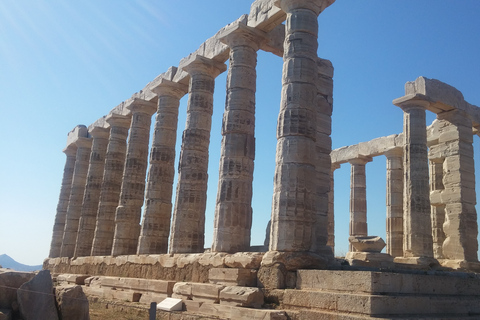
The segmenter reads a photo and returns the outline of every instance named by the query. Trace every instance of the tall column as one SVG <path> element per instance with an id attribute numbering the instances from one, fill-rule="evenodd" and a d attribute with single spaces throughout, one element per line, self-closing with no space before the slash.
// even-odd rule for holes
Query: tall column
<path id="1" fill-rule="evenodd" d="M 475 173 L 473 151 L 472 121 L 460 110 L 455 110 L 438 114 L 437 119 L 443 123 L 438 141 L 448 146 L 448 151 L 443 164 L 443 181 L 444 189 L 441 194 L 442 201 L 445 205 L 445 221 L 443 227 L 446 237 L 442 248 L 444 258 L 452 260 L 460 260 L 468 262 L 478 262 L 478 228 L 476 208 Z"/>
<path id="2" fill-rule="evenodd" d="M 172 210 L 172 193 L 175 170 L 175 149 L 177 130 L 179 102 L 180 98 L 184 96 L 188 90 L 188 86 L 163 79 L 162 78 L 161 84 L 152 90 L 158 95 L 158 106 L 153 139 L 151 148 L 145 200 L 145 207 L 143 217 L 142 226 L 137 253 L 144 254 L 167 253 L 168 249 L 168 241 L 170 230 L 170 225 Z"/>
<path id="3" fill-rule="evenodd" d="M 222 128 L 222 145 L 219 172 L 219 179 L 215 213 L 213 242 L 212 247 L 212 252 L 240 252 L 249 250 L 252 218 L 252 188 L 255 152 L 255 103 L 256 81 L 256 63 L 259 44 L 264 38 L 262 34 L 243 24 L 239 23 L 233 31 L 219 39 L 230 47 L 230 65 L 227 78 L 227 96 Z"/>
<path id="4" fill-rule="evenodd" d="M 327 217 L 328 225 L 328 237 L 327 246 L 329 246 L 332 250 L 333 253 L 335 249 L 335 227 L 334 204 L 334 172 L 335 170 L 340 168 L 340 164 L 332 164 L 331 171 L 330 190 L 328 194 L 328 213 Z"/>
<path id="5" fill-rule="evenodd" d="M 373 160 L 369 157 L 361 157 L 350 160 L 351 168 L 350 193 L 350 219 L 349 236 L 368 236 L 367 221 L 367 210 L 366 187 L 366 175 L 365 164 Z M 353 252 L 354 250 L 353 246 L 350 244 L 349 251 Z"/>
<path id="6" fill-rule="evenodd" d="M 105 161 L 105 157 L 108 141 L 109 133 L 109 129 L 99 127 L 95 127 L 89 132 L 93 139 L 86 185 L 79 223 L 79 226 L 74 256 L 89 256 L 91 253 L 92 245 L 96 223 L 96 220 L 103 177 Z"/>
<path id="7" fill-rule="evenodd" d="M 426 101 L 413 99 L 400 101 L 395 104 L 403 109 L 404 113 L 404 124 L 403 128 L 404 140 L 403 152 L 404 181 L 404 241 L 403 245 L 405 262 L 417 264 L 430 263 L 433 261 L 433 244 L 432 240 L 429 189 L 428 155 L 427 150 L 426 123 L 426 109 L 430 103 Z"/>
<path id="8" fill-rule="evenodd" d="M 445 240 L 445 234 L 443 228 L 445 221 L 445 205 L 440 197 L 444 189 L 443 180 L 443 168 L 444 158 L 439 158 L 437 159 L 430 159 L 430 192 L 431 212 L 432 226 L 433 248 L 434 259 L 443 259 L 443 244 Z"/>
<path id="9" fill-rule="evenodd" d="M 316 184 L 325 184 L 329 188 L 329 174 L 325 175 L 325 181 L 318 181 L 316 174 L 316 139 L 317 121 L 316 106 L 318 73 L 317 69 L 318 25 L 317 16 L 331 1 L 281 0 L 277 3 L 287 15 L 286 22 L 286 35 L 284 45 L 284 56 L 282 96 L 277 128 L 277 144 L 272 215 L 270 251 L 310 251 L 315 238 L 323 235 L 315 235 L 316 209 Z M 328 206 L 328 196 L 325 200 L 325 206 Z M 328 119 L 328 114 L 323 112 Z"/>
<path id="10" fill-rule="evenodd" d="M 73 257 L 76 244 L 77 235 L 83 200 L 90 157 L 92 142 L 92 138 L 79 137 L 75 143 L 77 147 L 75 166 L 72 180 L 72 184 L 68 208 L 67 211 L 63 239 L 60 257 Z"/>
<path id="11" fill-rule="evenodd" d="M 155 103 L 136 98 L 127 108 L 132 112 L 132 118 L 128 140 L 126 157 L 119 203 L 115 215 L 115 230 L 112 251 L 112 256 L 136 254 L 140 229 L 141 210 L 144 200 L 145 182 L 148 159 L 148 153 L 151 119 L 157 108 Z"/>
<path id="12" fill-rule="evenodd" d="M 387 171 L 386 176 L 386 229 L 386 253 L 394 257 L 403 257 L 403 173 L 403 149 L 393 149 L 385 153 L 387 161 L 386 167 Z"/>
<path id="13" fill-rule="evenodd" d="M 211 121 L 213 109 L 213 97 L 215 81 L 215 77 L 226 69 L 225 65 L 197 55 L 184 69 L 190 76 L 189 94 L 187 112 L 186 128 L 183 133 L 182 144 L 179 165 L 179 175 L 177 187 L 170 246 L 170 253 L 187 253 L 204 252 L 204 240 L 206 197 L 208 173 L 208 151 L 210 139 Z"/>
<path id="14" fill-rule="evenodd" d="M 68 207 L 72 184 L 72 180 L 73 176 L 76 157 L 77 147 L 75 144 L 71 144 L 62 151 L 66 154 L 66 162 L 64 168 L 61 190 L 57 207 L 50 250 L 49 257 L 53 258 L 61 256 L 60 255 L 65 225 L 66 215 Z"/>
<path id="15" fill-rule="evenodd" d="M 105 160 L 103 179 L 99 201 L 95 231 L 92 247 L 91 256 L 103 256 L 110 255 L 112 251 L 113 241 L 115 226 L 115 212 L 119 202 L 124 167 L 126 155 L 126 141 L 131 121 L 131 116 L 124 116 L 116 114 L 111 114 L 106 117 L 106 121 L 110 126 L 110 133 Z"/>

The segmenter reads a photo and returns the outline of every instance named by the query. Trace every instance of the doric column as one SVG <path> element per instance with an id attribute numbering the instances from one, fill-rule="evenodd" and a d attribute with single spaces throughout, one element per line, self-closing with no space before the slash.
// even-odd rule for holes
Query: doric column
<path id="1" fill-rule="evenodd" d="M 140 229 L 141 210 L 144 200 L 145 182 L 148 159 L 148 153 L 151 119 L 157 108 L 156 103 L 135 98 L 131 104 L 126 107 L 132 112 L 132 118 L 128 140 L 126 157 L 119 203 L 115 215 L 115 230 L 112 251 L 112 256 L 136 254 Z"/>
<path id="2" fill-rule="evenodd" d="M 215 81 L 215 77 L 226 69 L 226 65 L 197 55 L 188 65 L 183 68 L 190 76 L 189 94 L 187 112 L 186 128 L 183 133 L 182 144 L 179 165 L 179 173 L 170 245 L 170 253 L 187 253 L 204 252 L 204 237 L 208 163 L 208 151 L 210 139 L 211 121 L 213 109 L 213 96 Z"/>
<path id="3" fill-rule="evenodd" d="M 365 164 L 373 160 L 369 157 L 364 157 L 362 156 L 358 158 L 350 160 L 351 168 L 350 193 L 350 219 L 349 236 L 368 236 L 367 219 L 367 210 L 366 187 L 366 175 Z M 350 243 L 349 252 L 355 251 Z"/>
<path id="4" fill-rule="evenodd" d="M 179 102 L 180 98 L 184 96 L 188 90 L 188 86 L 163 79 L 161 83 L 155 88 L 151 90 L 158 95 L 158 106 L 153 138 L 150 155 L 150 161 L 147 182 L 144 210 L 141 233 L 139 240 L 138 250 L 137 254 L 144 254 L 167 253 L 168 249 L 168 241 L 170 230 L 170 225 L 172 210 L 172 193 L 175 170 L 175 149 L 177 130 Z"/>
<path id="5" fill-rule="evenodd" d="M 335 246 L 335 227 L 334 204 L 334 172 L 335 170 L 340 168 L 340 164 L 332 164 L 331 169 L 330 192 L 329 190 L 328 197 L 328 213 L 327 217 L 328 229 L 328 237 L 327 246 L 329 246 L 332 250 L 332 252 L 334 252 Z"/>
<path id="6" fill-rule="evenodd" d="M 414 99 L 396 100 L 396 105 L 402 108 L 404 112 L 404 125 L 403 129 L 404 139 L 403 153 L 404 181 L 404 241 L 403 245 L 405 262 L 418 263 L 431 263 L 433 256 L 433 248 L 430 210 L 428 158 L 427 148 L 426 125 L 426 110 L 430 102 Z"/>
<path id="7" fill-rule="evenodd" d="M 317 16 L 331 1 L 281 0 L 277 3 L 287 15 L 286 22 L 286 32 L 284 46 L 284 55 L 282 96 L 277 128 L 277 139 L 276 162 L 272 213 L 270 251 L 310 251 L 316 239 L 323 236 L 326 242 L 327 234 L 321 235 L 316 234 L 316 211 L 315 207 L 317 198 L 316 185 L 324 183 L 327 189 L 330 187 L 329 174 L 325 174 L 325 181 L 318 181 L 315 168 L 317 160 L 316 145 L 317 116 L 316 112 L 317 84 L 318 76 L 317 69 L 318 25 Z M 326 208 L 328 205 L 328 197 L 324 198 Z M 326 169 L 330 170 L 330 162 Z M 325 234 L 328 228 L 324 228 Z"/>
<path id="8" fill-rule="evenodd" d="M 215 213 L 212 252 L 235 252 L 248 251 L 250 246 L 250 234 L 252 219 L 252 188 L 255 152 L 255 103 L 256 81 L 256 61 L 259 44 L 264 38 L 258 31 L 238 22 L 234 29 L 219 39 L 230 47 L 230 65 L 227 78 L 227 96 L 222 128 L 222 145 L 219 169 L 219 179 Z"/>
<path id="9" fill-rule="evenodd" d="M 449 147 L 443 165 L 443 183 L 444 189 L 441 194 L 442 201 L 445 205 L 445 221 L 443 227 L 446 237 L 442 247 L 444 259 L 472 262 L 478 262 L 478 232 L 477 215 L 475 207 L 476 203 L 474 158 L 473 150 L 472 121 L 460 109 L 438 114 L 437 118 L 442 123 L 439 141 Z"/>
<path id="10" fill-rule="evenodd" d="M 90 157 L 92 142 L 92 138 L 79 137 L 75 143 L 77 147 L 75 166 L 72 180 L 72 184 L 68 208 L 67 211 L 61 253 L 60 257 L 73 257 L 76 244 L 77 235 L 83 200 Z"/>
<path id="11" fill-rule="evenodd" d="M 57 207 L 50 250 L 49 257 L 54 258 L 60 256 L 65 226 L 66 215 L 70 197 L 75 163 L 76 157 L 77 147 L 74 143 L 68 146 L 63 151 L 66 155 L 66 162 L 64 168 L 61 190 Z"/>
<path id="12" fill-rule="evenodd" d="M 96 220 L 103 177 L 105 161 L 105 157 L 108 141 L 109 133 L 109 129 L 99 127 L 95 127 L 89 132 L 93 139 L 86 185 L 79 223 L 79 226 L 74 256 L 90 256 L 96 223 Z"/>
<path id="13" fill-rule="evenodd" d="M 394 257 L 403 257 L 403 149 L 393 149 L 385 153 L 386 159 L 386 211 L 386 253 Z"/>
<path id="14" fill-rule="evenodd" d="M 93 256 L 105 256 L 111 254 L 115 227 L 115 213 L 119 200 L 126 154 L 126 141 L 132 117 L 115 114 L 111 114 L 106 117 L 106 121 L 110 126 L 110 133 L 105 160 L 103 179 L 99 201 L 95 231 L 91 254 Z"/>
<path id="15" fill-rule="evenodd" d="M 434 259 L 443 259 L 443 244 L 445 240 L 445 234 L 443 229 L 445 221 L 445 205 L 441 199 L 441 194 L 444 190 L 443 179 L 443 168 L 444 158 L 438 158 L 434 159 L 430 159 L 430 192 L 431 212 L 432 226 L 433 248 Z"/>

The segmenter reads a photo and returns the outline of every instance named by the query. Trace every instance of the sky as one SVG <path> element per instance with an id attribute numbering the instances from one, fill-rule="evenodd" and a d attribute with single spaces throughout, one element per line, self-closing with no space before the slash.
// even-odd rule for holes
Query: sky
<path id="1" fill-rule="evenodd" d="M 251 0 L 186 0 L 182 1 L 142 0 L 65 1 L 61 0 L 1 0 L 0 8 L 0 254 L 4 253 L 25 264 L 41 264 L 48 254 L 65 161 L 64 149 L 68 132 L 79 124 L 89 125 L 145 86 L 149 82 L 193 51 L 222 27 L 249 12 Z M 333 149 L 401 132 L 403 119 L 402 111 L 392 104 L 392 100 L 404 95 L 404 84 L 421 76 L 438 79 L 459 89 L 469 103 L 480 106 L 480 0 L 422 0 L 412 1 L 358 0 L 338 0 L 319 16 L 319 57 L 331 60 L 335 69 L 334 82 Z M 282 59 L 269 53 L 259 51 L 257 67 L 256 153 L 254 183 L 252 245 L 263 244 L 266 225 L 270 218 L 275 164 L 276 125 L 280 102 Z M 221 139 L 220 130 L 225 101 L 226 72 L 216 79 L 210 151 L 208 199 L 206 217 L 205 246 L 212 244 L 213 216 L 217 189 Z M 367 210 L 369 234 L 385 237 L 385 157 L 381 156 L 367 165 Z M 346 254 L 348 241 L 350 167 L 344 164 L 335 175 L 336 255 Z M 180 136 L 184 128 L 187 98 L 181 100 L 178 128 Z M 480 168 L 480 140 L 475 136 L 476 165 Z M 434 115 L 428 115 L 428 123 L 434 119 Z"/>

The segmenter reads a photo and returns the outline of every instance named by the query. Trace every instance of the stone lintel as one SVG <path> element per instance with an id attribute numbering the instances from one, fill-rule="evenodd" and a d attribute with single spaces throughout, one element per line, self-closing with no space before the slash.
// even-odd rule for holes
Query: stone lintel
<path id="1" fill-rule="evenodd" d="M 314 12 L 318 15 L 329 6 L 335 2 L 335 0 L 275 0 L 274 5 L 280 8 L 287 13 L 297 9 L 308 9 Z"/>
<path id="2" fill-rule="evenodd" d="M 268 32 L 272 30 L 281 24 L 286 18 L 285 12 L 275 5 L 273 0 L 257 0 L 252 3 L 248 17 L 248 26 L 253 27 L 264 32 Z"/>
<path id="3" fill-rule="evenodd" d="M 104 116 L 98 119 L 94 122 L 88 126 L 88 130 L 90 133 L 92 129 L 96 127 L 104 128 L 108 128 L 108 123 L 106 123 L 105 118 L 106 120 L 106 116 Z"/>
<path id="4" fill-rule="evenodd" d="M 257 51 L 263 42 L 267 41 L 267 34 L 264 32 L 248 26 L 245 21 L 236 21 L 228 26 L 223 30 L 218 33 L 218 40 L 225 44 L 231 48 L 236 46 L 247 45 L 253 47 Z"/>

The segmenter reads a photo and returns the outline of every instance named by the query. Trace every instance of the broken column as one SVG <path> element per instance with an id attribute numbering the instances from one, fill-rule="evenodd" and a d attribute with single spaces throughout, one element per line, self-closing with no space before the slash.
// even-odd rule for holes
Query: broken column
<path id="1" fill-rule="evenodd" d="M 87 177 L 92 143 L 92 138 L 80 137 L 75 142 L 77 149 L 75 165 L 72 182 L 71 192 L 66 217 L 65 226 L 61 250 L 61 257 L 73 257 L 76 244 L 78 229 Z"/>
<path id="2" fill-rule="evenodd" d="M 325 181 L 319 181 L 316 177 L 316 140 L 317 120 L 316 107 L 318 74 L 317 70 L 318 24 L 317 17 L 324 8 L 334 1 L 281 0 L 276 3 L 287 14 L 286 23 L 286 31 L 284 47 L 284 58 L 282 95 L 277 130 L 277 144 L 270 246 L 270 251 L 310 251 L 314 240 L 319 236 L 323 236 L 326 242 L 328 235 L 315 235 L 316 214 L 315 209 L 317 184 L 323 184 L 330 188 L 330 175 L 326 175 Z M 328 207 L 328 196 L 325 200 Z M 324 228 L 325 234 L 328 228 Z M 323 112 L 327 118 L 327 113 Z"/>
<path id="3" fill-rule="evenodd" d="M 204 240 L 206 196 L 208 177 L 208 150 L 210 141 L 211 119 L 213 111 L 213 97 L 215 82 L 215 77 L 226 69 L 225 64 L 201 56 L 195 55 L 189 63 L 182 68 L 190 75 L 189 93 L 186 126 L 183 133 L 179 167 L 179 173 L 170 242 L 170 253 L 191 253 L 204 252 Z"/>
<path id="4" fill-rule="evenodd" d="M 385 154 L 387 162 L 386 165 L 387 168 L 386 179 L 387 184 L 386 189 L 386 253 L 387 253 L 394 257 L 403 257 L 403 173 L 403 150 L 399 148 L 387 151 Z"/>
<path id="5" fill-rule="evenodd" d="M 148 159 L 148 153 L 151 119 L 157 108 L 155 103 L 153 102 L 135 98 L 127 108 L 131 110 L 132 118 L 127 147 L 127 151 L 119 203 L 115 215 L 115 230 L 112 252 L 112 256 L 136 254 L 140 229 L 141 210 L 144 200 L 145 182 Z"/>
<path id="6" fill-rule="evenodd" d="M 350 222 L 349 233 L 350 237 L 355 236 L 368 236 L 367 223 L 367 210 L 366 187 L 366 172 L 365 167 L 366 163 L 372 161 L 372 157 L 360 156 L 358 158 L 350 160 L 351 168 L 350 193 Z M 349 246 L 349 251 L 355 251 L 351 243 Z"/>
<path id="7" fill-rule="evenodd" d="M 67 210 L 71 191 L 77 148 L 75 144 L 70 144 L 63 151 L 66 156 L 66 162 L 64 168 L 61 190 L 57 207 L 50 250 L 49 257 L 53 258 L 61 256 L 60 254 L 63 238 Z"/>
<path id="8" fill-rule="evenodd" d="M 126 154 L 126 141 L 131 121 L 131 116 L 125 116 L 112 113 L 105 118 L 110 127 L 110 134 L 106 153 L 103 179 L 99 201 L 96 224 L 91 254 L 93 256 L 103 256 L 111 254 L 115 227 L 115 212 L 118 205 L 120 194 Z"/>
<path id="9" fill-rule="evenodd" d="M 90 134 L 93 139 L 86 185 L 79 223 L 79 226 L 74 256 L 90 256 L 91 252 L 95 229 L 97 213 L 103 177 L 105 161 L 105 156 L 108 143 L 109 129 L 99 127 L 95 127 L 90 130 Z"/>
<path id="10" fill-rule="evenodd" d="M 141 231 L 138 248 L 138 254 L 144 254 L 167 253 L 168 249 L 168 241 L 170 230 L 170 223 L 172 211 L 172 193 L 175 170 L 175 148 L 177 131 L 179 100 L 188 92 L 188 86 L 164 79 L 162 79 L 160 83 L 156 88 L 151 90 L 158 95 L 158 105 L 153 138 L 150 155 L 150 161 L 145 198 L 145 205 Z"/>
<path id="11" fill-rule="evenodd" d="M 433 262 L 433 255 L 430 208 L 428 159 L 427 150 L 426 123 L 426 112 L 429 102 L 414 95 L 408 95 L 404 97 L 394 100 L 394 104 L 400 107 L 404 112 L 404 122 L 403 133 L 404 137 L 403 156 L 403 166 L 405 171 L 404 178 L 404 215 L 403 219 L 404 229 L 404 238 L 403 249 L 404 259 L 398 260 L 400 262 L 419 264 L 429 264 Z"/>
<path id="12" fill-rule="evenodd" d="M 264 39 L 264 35 L 240 22 L 238 22 L 219 39 L 230 47 L 230 65 L 227 78 L 227 96 L 222 128 L 222 144 L 219 174 L 218 190 L 215 213 L 212 252 L 237 252 L 248 251 L 250 246 L 250 234 L 252 219 L 252 188 L 255 152 L 255 103 L 256 81 L 256 60 L 260 42 Z"/>

